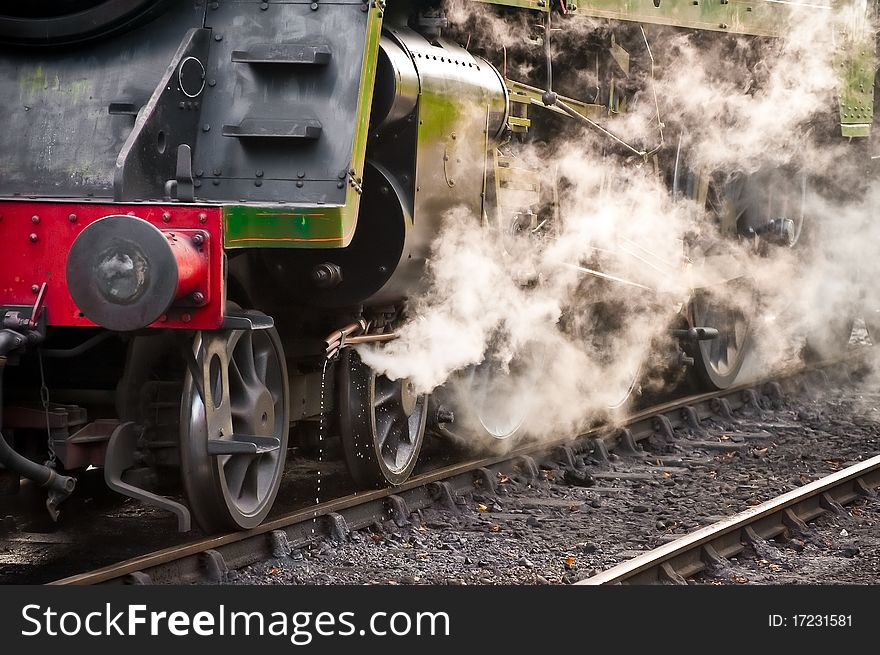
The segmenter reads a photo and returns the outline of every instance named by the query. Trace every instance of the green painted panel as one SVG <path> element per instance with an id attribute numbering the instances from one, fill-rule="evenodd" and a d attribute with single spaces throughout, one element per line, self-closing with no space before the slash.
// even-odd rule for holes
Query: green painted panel
<path id="1" fill-rule="evenodd" d="M 547 13 L 549 10 L 549 5 L 547 0 L 473 0 L 487 4 L 491 4 L 535 10 Z"/>
<path id="2" fill-rule="evenodd" d="M 841 131 L 844 137 L 869 137 L 874 114 L 874 76 L 877 65 L 873 31 L 865 13 L 852 12 L 847 23 L 838 30 L 838 40 L 839 48 L 835 60 L 840 80 L 838 91 Z"/>

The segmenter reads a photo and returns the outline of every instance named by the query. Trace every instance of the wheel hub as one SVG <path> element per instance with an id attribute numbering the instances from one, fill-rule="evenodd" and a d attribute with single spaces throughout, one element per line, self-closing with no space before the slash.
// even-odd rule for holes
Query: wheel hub
<path id="1" fill-rule="evenodd" d="M 403 412 L 407 417 L 411 416 L 415 408 L 418 397 L 413 382 L 408 378 L 401 381 L 400 386 L 400 402 Z"/>
<path id="2" fill-rule="evenodd" d="M 252 424 L 254 425 L 254 431 L 256 435 L 264 436 L 268 436 L 272 433 L 275 422 L 274 417 L 274 402 L 271 395 L 265 387 L 259 395 L 254 408 Z"/>

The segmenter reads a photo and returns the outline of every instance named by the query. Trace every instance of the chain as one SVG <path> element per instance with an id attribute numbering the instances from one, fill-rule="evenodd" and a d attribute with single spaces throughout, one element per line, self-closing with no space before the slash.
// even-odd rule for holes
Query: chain
<path id="1" fill-rule="evenodd" d="M 41 385 L 40 390 L 40 396 L 46 419 L 48 459 L 45 464 L 50 468 L 56 468 L 57 455 L 55 451 L 51 432 L 50 421 L 50 414 L 49 410 L 50 404 L 49 390 L 46 384 L 45 379 L 42 353 L 41 349 L 37 349 L 39 364 Z"/>

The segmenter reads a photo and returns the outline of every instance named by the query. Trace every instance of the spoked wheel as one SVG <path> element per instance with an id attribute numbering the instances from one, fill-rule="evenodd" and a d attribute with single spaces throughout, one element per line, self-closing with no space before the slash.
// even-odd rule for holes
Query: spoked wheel
<path id="1" fill-rule="evenodd" d="M 518 398 L 523 392 L 515 371 L 505 371 L 496 363 L 488 361 L 472 369 L 467 386 L 466 401 L 470 403 L 474 427 L 496 440 L 508 440 L 521 433 L 531 411 L 528 398 Z"/>
<path id="2" fill-rule="evenodd" d="M 707 388 L 719 390 L 727 388 L 732 385 L 743 364 L 750 335 L 750 325 L 745 313 L 737 305 L 736 301 L 716 298 L 705 292 L 698 292 L 692 301 L 690 307 L 693 323 L 696 327 L 711 327 L 718 330 L 718 337 L 711 340 L 696 342 L 692 350 L 697 381 Z"/>
<path id="3" fill-rule="evenodd" d="M 196 522 L 207 532 L 253 528 L 264 520 L 272 506 L 280 485 L 285 463 L 289 428 L 289 389 L 285 358 L 280 340 L 275 328 L 244 331 L 202 332 L 195 337 L 194 352 L 201 375 L 197 385 L 191 372 L 187 372 L 184 384 L 181 411 L 181 458 L 183 486 Z"/>
<path id="4" fill-rule="evenodd" d="M 407 379 L 393 381 L 368 367 L 354 350 L 346 348 L 337 364 L 338 368 L 339 419 L 342 445 L 349 472 L 358 486 L 380 486 L 401 484 L 409 478 L 416 464 L 425 433 L 427 414 L 427 396 L 416 394 L 411 382 Z"/>
<path id="5" fill-rule="evenodd" d="M 640 306 L 641 298 L 631 297 L 629 302 L 595 301 L 581 304 L 577 311 L 572 311 L 566 327 L 567 333 L 598 361 L 595 362 L 603 372 L 604 379 L 601 391 L 601 402 L 607 410 L 616 411 L 625 408 L 640 394 L 644 361 L 638 353 L 634 353 L 631 344 L 634 339 L 623 332 L 634 318 L 631 314 L 632 308 Z"/>

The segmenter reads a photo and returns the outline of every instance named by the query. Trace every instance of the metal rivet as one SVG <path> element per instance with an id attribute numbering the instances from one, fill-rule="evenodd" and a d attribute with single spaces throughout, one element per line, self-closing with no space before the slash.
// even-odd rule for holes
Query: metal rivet
<path id="1" fill-rule="evenodd" d="M 36 294 L 37 293 L 38 293 L 40 288 L 38 285 L 34 284 L 31 288 L 32 293 Z"/>
<path id="2" fill-rule="evenodd" d="M 208 82 L 208 86 L 211 87 L 215 87 L 217 83 L 215 79 L 210 79 Z"/>
<path id="3" fill-rule="evenodd" d="M 219 176 L 222 174 L 222 170 L 218 168 L 214 168 L 216 169 L 213 169 L 213 175 L 215 176 Z"/>
<path id="4" fill-rule="evenodd" d="M 191 321 L 191 315 L 188 313 L 183 313 L 181 316 L 181 321 L 185 323 L 187 323 Z"/>
<path id="5" fill-rule="evenodd" d="M 341 181 L 337 183 L 337 188 L 344 188 L 345 185 L 344 182 Z"/>
<path id="6" fill-rule="evenodd" d="M 29 240 L 33 243 L 35 243 L 38 241 L 38 237 L 37 234 L 33 233 L 32 232 L 29 236 Z"/>
<path id="7" fill-rule="evenodd" d="M 164 222 L 169 222 L 171 218 L 171 214 L 168 212 L 164 212 L 162 216 L 163 223 Z"/>
<path id="8" fill-rule="evenodd" d="M 199 213 L 198 218 L 199 222 L 203 224 L 207 222 L 207 214 L 205 213 Z"/>
<path id="9" fill-rule="evenodd" d="M 193 302 L 200 305 L 205 303 L 205 296 L 202 292 L 197 291 L 192 294 L 192 298 Z"/>
<path id="10" fill-rule="evenodd" d="M 75 214 L 70 214 L 68 217 L 69 222 L 73 223 L 77 222 L 77 215 Z"/>
<path id="11" fill-rule="evenodd" d="M 264 173 L 264 171 L 260 169 L 258 169 L 255 173 L 256 177 L 263 177 Z"/>
<path id="12" fill-rule="evenodd" d="M 305 177 L 305 172 L 303 171 L 298 171 L 297 173 L 297 177 L 301 179 Z"/>
<path id="13" fill-rule="evenodd" d="M 310 6 L 311 10 L 316 11 L 318 8 L 318 3 L 316 2 L 312 2 Z"/>
<path id="14" fill-rule="evenodd" d="M 296 186 L 299 188 L 302 188 L 304 183 L 301 180 L 296 182 Z"/>
<path id="15" fill-rule="evenodd" d="M 258 179 L 254 181 L 254 185 L 257 187 L 261 187 L 263 183 L 263 181 L 259 179 Z"/>
<path id="16" fill-rule="evenodd" d="M 269 4 L 267 2 L 263 2 L 260 6 L 260 9 L 264 11 L 268 9 L 269 8 Z"/>
<path id="17" fill-rule="evenodd" d="M 223 40 L 223 35 L 222 33 L 218 33 L 214 35 L 214 40 L 219 42 Z"/>
<path id="18" fill-rule="evenodd" d="M 32 216 L 31 220 L 33 224 L 39 224 L 40 220 L 39 216 L 35 215 L 33 216 Z"/>

